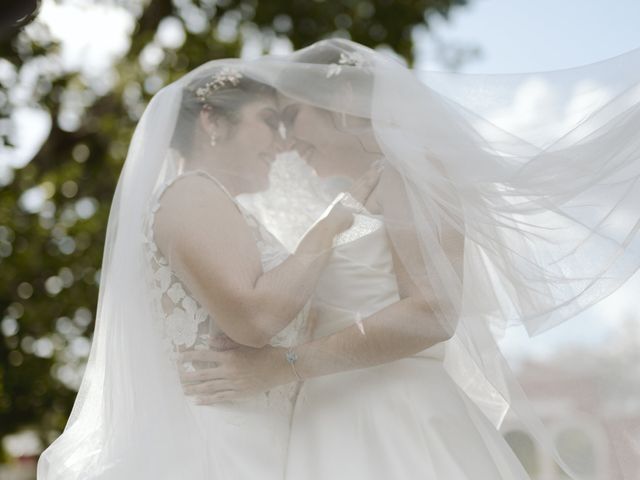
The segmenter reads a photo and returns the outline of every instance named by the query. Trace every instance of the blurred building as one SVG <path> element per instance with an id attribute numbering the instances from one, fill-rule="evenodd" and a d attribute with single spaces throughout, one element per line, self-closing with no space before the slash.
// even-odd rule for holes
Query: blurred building
<path id="1" fill-rule="evenodd" d="M 598 348 L 590 346 L 568 348 L 562 353 L 544 361 L 527 361 L 523 363 L 518 374 L 519 380 L 538 415 L 550 430 L 562 458 L 588 480 L 611 480 L 621 478 L 640 478 L 640 458 L 631 451 L 632 445 L 618 444 L 619 452 L 612 451 L 608 432 L 619 432 L 623 428 L 629 432 L 640 432 L 640 337 L 636 322 L 628 322 Z M 534 480 L 564 480 L 569 478 L 549 455 L 538 447 L 529 434 L 507 423 L 504 429 L 504 435 Z M 621 473 L 617 456 L 628 452 L 623 458 Z"/>

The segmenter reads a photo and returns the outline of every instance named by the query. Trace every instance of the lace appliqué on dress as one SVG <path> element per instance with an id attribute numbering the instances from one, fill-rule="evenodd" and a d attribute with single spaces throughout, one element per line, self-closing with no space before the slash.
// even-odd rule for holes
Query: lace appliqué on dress
<path id="1" fill-rule="evenodd" d="M 209 334 L 207 320 L 210 320 L 207 310 L 203 307 L 188 293 L 186 288 L 173 272 L 167 260 L 158 249 L 153 236 L 153 229 L 155 214 L 160 206 L 160 198 L 165 189 L 179 177 L 164 183 L 153 197 L 148 216 L 145 223 L 145 233 L 144 238 L 148 263 L 151 273 L 150 277 L 153 306 L 156 316 L 160 321 L 160 331 L 169 358 L 177 361 L 180 350 L 195 348 L 204 348 L 208 346 Z"/>
<path id="2" fill-rule="evenodd" d="M 382 227 L 384 223 L 379 219 L 369 215 L 355 214 L 353 224 L 346 230 L 337 235 L 334 239 L 333 245 L 336 246 L 345 244 L 367 235 Z"/>
<path id="3" fill-rule="evenodd" d="M 333 197 L 327 193 L 321 180 L 315 173 L 310 165 L 295 151 L 280 153 L 271 164 L 269 175 L 269 188 L 263 191 L 238 195 L 239 203 L 255 216 L 288 252 L 293 252 L 298 242 L 307 229 L 322 213 L 330 203 Z"/>

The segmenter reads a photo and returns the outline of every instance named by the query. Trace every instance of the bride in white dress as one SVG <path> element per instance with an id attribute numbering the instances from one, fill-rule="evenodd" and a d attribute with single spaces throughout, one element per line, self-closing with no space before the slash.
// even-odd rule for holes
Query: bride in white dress
<path id="1" fill-rule="evenodd" d="M 528 476 L 503 437 L 458 387 L 443 368 L 445 343 L 450 336 L 444 330 L 419 322 L 430 311 L 395 255 L 384 226 L 384 218 L 376 203 L 374 191 L 362 212 L 356 214 L 354 224 L 336 238 L 330 260 L 320 276 L 312 298 L 310 316 L 313 320 L 312 341 L 297 346 L 296 371 L 304 381 L 297 397 L 292 421 L 285 478 L 295 480 L 420 478 L 529 480 Z M 291 116 L 291 135 L 299 146 L 308 145 L 309 162 L 296 152 L 278 156 L 271 166 L 269 196 L 286 199 L 293 218 L 307 220 L 306 211 L 318 209 L 353 180 L 331 156 L 351 152 L 349 167 L 362 168 L 381 157 L 379 153 L 355 160 L 364 141 L 371 145 L 374 139 L 345 135 L 327 140 L 335 125 L 326 114 L 312 107 L 281 98 L 278 105 Z M 255 355 L 241 367 L 246 375 L 258 370 L 272 379 L 282 379 L 284 363 L 269 361 L 269 352 L 265 356 Z M 244 350 L 213 357 L 223 366 L 235 365 Z M 253 205 L 267 226 L 271 212 L 264 200 L 266 192 L 258 192 L 263 201 Z M 449 232 L 448 243 L 453 255 L 461 254 L 460 238 Z M 290 232 L 278 231 L 274 224 L 276 235 L 294 245 Z M 232 397 L 214 394 L 208 397 L 215 403 Z M 193 388 L 187 392 L 202 394 L 207 388 Z M 321 177 L 313 167 L 318 164 L 324 171 Z M 304 224 L 297 229 L 303 232 L 310 224 Z M 271 373 L 259 365 L 271 365 Z M 320 192 L 314 200 L 310 192 Z"/>
<path id="2" fill-rule="evenodd" d="M 158 189 L 152 207 L 149 241 L 155 253 L 157 285 L 162 295 L 164 320 L 170 343 L 183 357 L 212 347 L 220 351 L 246 346 L 261 347 L 265 345 L 286 348 L 301 342 L 308 334 L 306 322 L 310 297 L 317 279 L 330 257 L 328 248 L 334 236 L 351 225 L 353 215 L 339 204 L 323 207 L 322 218 L 291 252 L 268 230 L 258 216 L 257 207 L 268 189 L 267 169 L 278 143 L 272 126 L 276 105 L 274 91 L 242 78 L 237 84 L 216 90 L 206 99 L 213 113 L 210 117 L 200 115 L 201 132 L 216 136 L 216 140 L 207 142 L 199 134 L 176 161 L 183 170 Z M 206 471 L 213 479 L 283 479 L 296 384 L 289 383 L 230 404 L 206 405 L 189 403 L 207 448 L 209 463 Z M 372 171 L 357 181 L 352 193 L 364 201 L 377 181 L 377 171 Z M 198 362 L 186 362 L 189 372 L 197 372 Z M 215 204 L 215 223 L 205 220 Z M 204 245 L 213 252 L 225 254 L 202 255 Z M 245 157 L 238 157 L 239 145 L 245 146 Z M 251 135 L 251 149 L 246 150 L 246 138 Z M 239 121 L 226 112 L 233 108 Z M 242 100 L 234 104 L 234 94 Z M 255 99 L 248 96 L 255 89 Z M 259 374 L 259 367 L 251 373 Z M 287 224 L 294 224 L 294 217 Z"/>
<path id="3" fill-rule="evenodd" d="M 320 277 L 313 299 L 312 308 L 316 314 L 313 336 L 318 342 L 298 347 L 298 370 L 305 381 L 297 398 L 292 425 L 286 479 L 382 479 L 444 478 L 452 480 L 490 479 L 521 480 L 530 478 L 503 438 L 453 381 L 442 366 L 448 333 L 417 327 L 420 323 L 406 318 L 428 314 L 429 310 L 395 253 L 386 232 L 383 215 L 373 201 L 370 206 L 360 214 L 351 230 L 361 227 L 354 235 L 336 246 L 330 261 Z M 295 134 L 312 143 L 322 137 L 320 122 L 328 118 L 309 106 L 299 105 Z M 454 230 L 443 233 L 452 256 L 462 256 L 463 240 Z M 347 355 L 348 361 L 329 368 L 310 365 L 331 357 L 339 359 L 341 353 Z M 336 141 L 317 147 L 318 155 L 331 155 Z M 343 141 L 366 142 L 374 146 L 374 140 L 345 136 Z M 305 352 L 309 352 L 309 363 L 305 363 Z M 342 352 L 337 345 L 349 346 Z M 329 164 L 317 158 L 319 165 Z"/>

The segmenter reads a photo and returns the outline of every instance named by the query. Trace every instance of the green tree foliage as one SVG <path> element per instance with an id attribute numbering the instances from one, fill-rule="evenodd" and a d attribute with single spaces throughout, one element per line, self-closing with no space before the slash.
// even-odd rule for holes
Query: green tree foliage
<path id="1" fill-rule="evenodd" d="M 10 151 L 16 111 L 24 106 L 39 108 L 51 121 L 50 134 L 25 165 L 0 168 L 0 437 L 26 427 L 37 430 L 47 445 L 65 426 L 87 356 L 93 327 L 104 238 L 111 199 L 135 124 L 153 92 L 210 59 L 238 56 L 247 41 L 257 41 L 265 52 L 275 40 L 287 38 L 295 49 L 331 35 L 341 35 L 373 47 L 384 44 L 412 62 L 412 28 L 426 25 L 430 13 L 446 15 L 453 6 L 466 4 L 467 0 L 252 0 L 122 0 L 117 4 L 129 11 L 136 22 L 127 53 L 115 62 L 108 88 L 78 71 L 65 71 L 61 66 L 61 48 L 38 18 L 26 27 L 7 34 L 0 45 L 0 132 L 5 152 Z M 184 42 L 168 46 L 158 40 L 157 30 L 169 21 L 185 33 Z"/>

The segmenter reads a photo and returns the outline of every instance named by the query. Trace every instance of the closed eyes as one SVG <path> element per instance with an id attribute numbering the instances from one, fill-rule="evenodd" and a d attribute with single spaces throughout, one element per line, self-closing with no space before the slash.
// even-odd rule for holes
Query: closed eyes
<path id="1" fill-rule="evenodd" d="M 281 112 L 281 118 L 284 124 L 288 126 L 293 125 L 294 122 L 299 112 L 300 108 L 299 104 L 291 104 L 283 108 Z"/>
<path id="2" fill-rule="evenodd" d="M 279 112 L 275 109 L 271 108 L 264 108 L 260 113 L 261 118 L 269 127 L 276 130 L 280 121 L 280 116 Z"/>
<path id="3" fill-rule="evenodd" d="M 272 108 L 265 108 L 260 112 L 260 116 L 264 122 L 272 128 L 277 128 L 279 123 L 281 122 L 287 126 L 292 126 L 300 110 L 300 106 L 296 104 L 292 104 L 280 110 Z"/>

